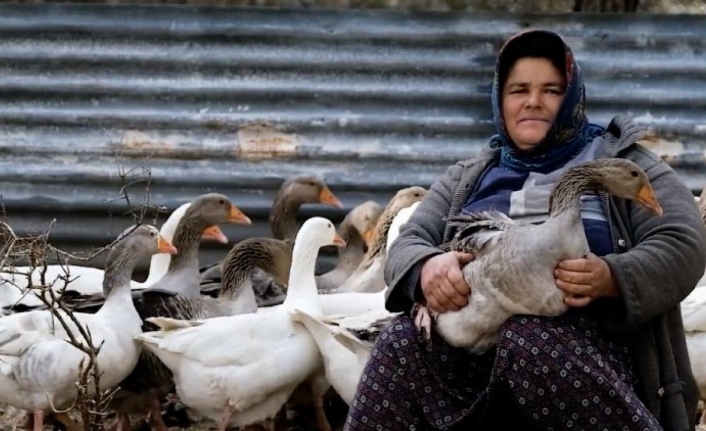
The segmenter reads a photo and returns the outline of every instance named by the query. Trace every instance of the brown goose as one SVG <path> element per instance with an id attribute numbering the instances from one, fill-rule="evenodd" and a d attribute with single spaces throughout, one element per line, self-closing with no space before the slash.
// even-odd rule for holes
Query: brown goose
<path id="1" fill-rule="evenodd" d="M 555 286 L 554 270 L 561 260 L 585 257 L 589 251 L 580 213 L 580 196 L 584 193 L 594 191 L 606 192 L 620 198 L 635 200 L 658 215 L 663 214 L 645 172 L 633 162 L 623 159 L 600 159 L 572 167 L 566 170 L 558 180 L 549 199 L 549 218 L 543 223 L 516 222 L 502 213 L 493 211 L 455 217 L 448 222 L 461 227 L 450 245 L 450 249 L 473 253 L 477 257 L 463 268 L 464 277 L 473 290 L 467 305 L 459 311 L 442 313 L 434 317 L 434 330 L 453 346 L 481 354 L 495 344 L 500 326 L 512 315 L 521 314 L 556 316 L 565 312 L 564 293 Z M 427 338 L 431 327 L 431 317 L 426 306 L 416 306 L 416 322 Z"/>
<path id="2" fill-rule="evenodd" d="M 339 208 L 343 208 L 342 204 L 321 178 L 311 175 L 297 175 L 285 181 L 281 186 L 274 200 L 269 220 L 273 238 L 277 239 L 294 241 L 298 230 L 296 218 L 300 205 L 317 203 L 326 204 Z"/>
<path id="3" fill-rule="evenodd" d="M 393 220 L 400 210 L 420 201 L 426 195 L 427 189 L 417 186 L 400 189 L 390 201 L 379 219 L 375 228 L 374 238 L 371 246 L 356 269 L 334 293 L 353 292 L 379 292 L 386 287 L 383 275 L 383 270 L 386 259 L 386 253 L 387 235 Z"/>
<path id="4" fill-rule="evenodd" d="M 375 201 L 366 201 L 349 212 L 338 227 L 338 233 L 346 243 L 345 247 L 339 251 L 337 266 L 333 270 L 315 277 L 319 293 L 328 293 L 337 288 L 353 273 L 365 256 L 366 248 L 372 246 L 375 227 L 382 214 L 383 210 Z"/>
<path id="5" fill-rule="evenodd" d="M 169 316 L 185 320 L 237 314 L 257 311 L 257 303 L 251 281 L 250 276 L 251 271 L 257 268 L 270 274 L 277 283 L 284 286 L 288 285 L 288 279 L 292 256 L 292 244 L 288 241 L 283 241 L 270 238 L 249 238 L 236 243 L 226 256 L 222 264 L 221 281 L 216 283 L 216 287 L 221 305 L 214 308 L 211 304 L 218 303 L 212 298 L 203 294 L 198 298 L 187 298 L 192 305 L 175 312 Z M 224 309 L 224 304 L 228 304 L 228 308 Z M 184 317 L 176 317 L 179 313 Z"/>

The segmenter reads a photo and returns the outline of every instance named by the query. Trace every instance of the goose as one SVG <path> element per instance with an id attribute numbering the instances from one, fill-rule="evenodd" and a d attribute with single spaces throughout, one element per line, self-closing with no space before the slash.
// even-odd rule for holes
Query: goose
<path id="1" fill-rule="evenodd" d="M 383 208 L 374 201 L 365 201 L 352 209 L 345 217 L 338 227 L 338 232 L 347 245 L 339 251 L 338 261 L 335 268 L 323 274 L 316 276 L 317 285 L 320 293 L 328 293 L 338 288 L 353 272 L 364 258 L 366 251 L 366 247 L 371 247 L 373 243 L 376 225 L 383 212 Z"/>
<path id="2" fill-rule="evenodd" d="M 298 229 L 297 214 L 302 205 L 318 203 L 339 208 L 343 208 L 342 204 L 322 179 L 315 175 L 301 174 L 289 177 L 282 183 L 275 196 L 269 217 L 269 222 L 272 238 L 280 240 L 287 240 L 293 242 Z M 263 307 L 282 303 L 286 295 L 284 287 L 274 282 L 271 276 L 261 270 L 257 269 L 251 272 L 251 279 L 259 307 Z M 221 267 L 221 261 L 200 268 L 201 279 L 204 283 L 203 294 L 216 295 L 218 290 L 217 284 L 220 279 Z"/>
<path id="3" fill-rule="evenodd" d="M 171 259 L 167 273 L 152 285 L 142 290 L 132 290 L 133 306 L 137 308 L 141 319 L 164 313 L 183 312 L 184 304 L 192 302 L 182 298 L 205 299 L 199 292 L 199 263 L 198 259 L 199 239 L 205 235 L 223 243 L 229 242 L 218 226 L 223 223 L 251 224 L 251 220 L 229 201 L 227 197 L 218 193 L 207 193 L 196 198 L 185 211 L 176 229 L 174 237 L 174 245 L 179 249 L 179 253 Z M 120 384 L 120 388 L 110 401 L 109 409 L 118 411 L 118 427 L 129 428 L 128 412 L 135 408 L 148 408 L 153 426 L 158 429 L 166 429 L 160 413 L 160 395 L 166 395 L 171 385 L 171 375 L 151 353 L 142 351 L 139 356 L 139 360 L 130 373 Z M 103 295 L 93 295 L 88 298 L 70 304 L 74 311 L 89 312 L 100 306 L 105 300 Z"/>
<path id="4" fill-rule="evenodd" d="M 228 240 L 217 225 L 223 223 L 231 223 L 247 225 L 252 224 L 251 220 L 227 199 L 224 195 L 217 193 L 207 193 L 198 197 L 186 206 L 174 232 L 173 242 L 181 252 L 169 261 L 166 273 L 155 282 L 150 285 L 132 289 L 134 299 L 139 299 L 147 289 L 153 291 L 175 292 L 190 296 L 199 296 L 198 250 L 200 238 L 227 244 Z M 95 312 L 103 304 L 104 298 L 102 293 L 92 294 L 66 298 L 64 301 L 67 306 L 81 312 Z"/>
<path id="5" fill-rule="evenodd" d="M 687 350 L 691 361 L 691 367 L 702 401 L 706 396 L 706 288 L 706 274 L 704 274 L 697 284 L 694 290 L 681 301 L 680 307 L 686 339 Z M 704 223 L 706 223 L 706 188 L 705 186 L 697 200 Z M 706 425 L 706 415 L 703 412 L 700 414 L 699 425 Z"/>
<path id="6" fill-rule="evenodd" d="M 292 315 L 293 320 L 302 324 L 309 330 L 316 342 L 324 360 L 325 377 L 344 402 L 350 405 L 371 350 L 376 338 L 399 313 L 391 313 L 384 306 L 384 296 L 386 289 L 381 294 L 353 293 L 320 297 L 326 319 L 317 319 L 300 310 L 295 310 Z M 399 227 L 408 220 L 420 201 L 416 201 L 409 206 L 401 209 L 392 220 L 388 234 L 386 252 L 399 234 Z M 351 300 L 345 302 L 348 310 L 327 299 L 339 299 L 341 295 Z M 368 303 L 365 310 L 355 309 L 357 303 Z M 371 297 L 378 301 L 364 301 Z"/>
<path id="7" fill-rule="evenodd" d="M 44 302 L 33 294 L 27 294 L 29 266 L 20 266 L 5 270 L 0 275 L 0 316 L 35 309 L 45 308 Z M 80 298 L 102 293 L 101 288 L 104 273 L 103 269 L 79 265 L 67 265 L 70 281 L 64 290 L 64 282 L 60 279 L 67 274 L 61 265 L 47 265 L 45 280 L 50 281 L 57 280 L 51 285 L 58 294 L 61 289 L 67 297 Z M 131 289 L 141 289 L 152 284 L 166 273 L 172 255 L 161 253 L 152 255 L 147 279 L 143 282 L 131 280 Z M 173 211 L 160 229 L 160 233 L 165 239 L 172 241 L 176 227 L 190 203 L 185 203 Z M 32 282 L 38 286 L 41 282 L 41 268 L 36 268 L 32 273 Z M 203 239 L 211 239 L 207 234 Z"/>
<path id="8" fill-rule="evenodd" d="M 263 237 L 253 237 L 241 241 L 234 245 L 221 264 L 221 273 L 220 280 L 216 283 L 219 292 L 218 297 L 225 301 L 217 302 L 210 297 L 203 295 L 196 300 L 191 300 L 193 306 L 201 309 L 182 313 L 185 319 L 194 319 L 194 316 L 219 315 L 249 313 L 257 311 L 258 306 L 250 275 L 253 270 L 261 270 L 273 277 L 274 283 L 287 287 L 292 255 L 292 242 Z M 203 306 L 223 307 L 223 304 L 231 304 L 228 310 L 212 310 L 207 313 Z M 205 286 L 203 281 L 201 285 L 202 290 L 212 288 Z"/>
<path id="9" fill-rule="evenodd" d="M 568 168 L 560 177 L 549 199 L 549 218 L 542 224 L 516 222 L 497 210 L 453 217 L 448 222 L 461 227 L 450 244 L 450 249 L 472 253 L 477 257 L 463 268 L 464 278 L 473 289 L 468 304 L 460 310 L 437 314 L 420 304 L 415 305 L 415 324 L 429 340 L 433 316 L 435 331 L 452 346 L 465 349 L 474 354 L 484 353 L 496 343 L 500 327 L 505 320 L 514 314 L 557 316 L 569 309 L 564 302 L 564 294 L 555 284 L 554 272 L 559 261 L 584 257 L 590 253 L 580 214 L 580 195 L 596 190 L 637 202 L 661 217 L 662 211 L 645 172 L 636 164 L 625 159 L 600 159 Z"/>
<path id="10" fill-rule="evenodd" d="M 314 316 L 322 317 L 314 275 L 316 259 L 320 248 L 329 245 L 345 246 L 331 221 L 322 217 L 312 217 L 304 222 L 295 238 L 288 288 L 288 294 L 279 312 L 266 314 L 252 313 L 193 321 L 183 321 L 162 317 L 148 318 L 149 322 L 159 326 L 161 330 L 142 333 L 136 336 L 145 349 L 155 354 L 173 373 L 177 392 L 182 402 L 201 415 L 219 421 L 218 430 L 260 423 L 273 430 L 273 419 L 298 385 L 312 376 L 322 366 L 322 360 L 315 342 L 307 330 L 291 321 L 290 312 L 295 309 L 301 309 Z"/>
<path id="11" fill-rule="evenodd" d="M 386 251 L 390 249 L 394 241 L 399 235 L 399 231 L 402 225 L 408 221 L 413 214 L 416 209 L 419 205 L 421 201 L 418 201 L 413 203 L 409 206 L 405 208 L 402 208 L 394 218 L 390 226 L 388 233 L 387 240 Z"/>
<path id="12" fill-rule="evenodd" d="M 382 290 L 375 292 L 346 292 L 322 295 L 318 298 L 325 316 L 328 318 L 334 318 L 338 319 L 363 315 L 370 315 L 370 313 L 388 313 L 385 307 L 386 296 L 388 288 L 386 285 Z M 410 218 L 412 212 L 399 212 L 392 221 L 396 223 L 400 226 Z M 257 313 L 267 313 L 274 312 L 280 309 L 281 305 L 277 305 L 258 309 Z M 395 240 L 399 232 L 391 231 L 389 239 Z"/>
<path id="13" fill-rule="evenodd" d="M 69 336 L 55 316 L 55 312 L 60 314 L 72 332 L 81 338 L 75 325 L 63 311 L 49 310 L 36 310 L 0 318 L 0 401 L 18 408 L 35 411 L 34 431 L 41 431 L 43 427 L 43 412 L 54 407 L 61 409 L 71 405 L 77 394 L 75 382 L 79 379 L 79 364 L 88 355 L 66 341 Z M 73 313 L 74 317 L 91 333 L 95 345 L 102 345 L 97 360 L 101 374 L 101 387 L 114 388 L 135 367 L 141 346 L 133 340 L 141 331 L 142 322 L 131 301 L 129 282 L 134 268 L 138 262 L 156 253 L 176 253 L 177 249 L 151 225 L 130 226 L 122 232 L 108 254 L 103 286 L 107 299 L 103 307 L 95 314 Z M 95 389 L 89 384 L 89 393 Z"/>
<path id="14" fill-rule="evenodd" d="M 350 292 L 376 292 L 384 289 L 386 285 L 384 280 L 383 271 L 386 260 L 386 249 L 388 232 L 392 222 L 401 209 L 408 207 L 412 204 L 423 199 L 428 191 L 422 187 L 414 186 L 399 190 L 387 205 L 376 226 L 373 243 L 356 269 L 346 280 L 343 284 L 333 291 L 337 293 Z"/>
<path id="15" fill-rule="evenodd" d="M 134 301 L 139 314 L 143 320 L 156 316 L 165 316 L 185 320 L 189 320 L 254 312 L 257 306 L 250 279 L 250 273 L 256 266 L 274 275 L 274 279 L 287 286 L 291 255 L 289 242 L 266 238 L 249 238 L 234 245 L 223 262 L 223 283 L 219 283 L 220 293 L 217 298 L 206 296 L 184 296 L 171 292 L 146 290 L 142 296 Z M 144 351 L 137 366 L 121 384 L 122 389 L 114 395 L 109 407 L 118 412 L 118 429 L 125 430 L 132 428 L 127 413 L 138 412 L 149 407 L 152 425 L 157 429 L 166 429 L 159 413 L 161 409 L 159 401 L 173 390 L 172 374 L 155 356 Z M 159 329 L 146 321 L 142 328 L 146 331 Z"/>
<path id="16" fill-rule="evenodd" d="M 702 400 L 706 395 L 706 361 L 705 357 L 706 349 L 706 289 L 700 288 L 696 288 L 683 300 L 680 305 L 686 340 L 687 349 L 691 363 L 691 368 Z M 699 424 L 706 424 L 706 414 L 702 413 L 700 417 Z"/>
<path id="17" fill-rule="evenodd" d="M 351 405 L 371 350 L 377 337 L 399 313 L 391 313 L 383 309 L 375 309 L 361 315 L 337 318 L 330 316 L 319 318 L 311 315 L 302 310 L 296 309 L 290 314 L 293 321 L 300 323 L 308 330 L 315 341 L 323 358 L 323 365 L 326 379 L 343 401 Z"/>

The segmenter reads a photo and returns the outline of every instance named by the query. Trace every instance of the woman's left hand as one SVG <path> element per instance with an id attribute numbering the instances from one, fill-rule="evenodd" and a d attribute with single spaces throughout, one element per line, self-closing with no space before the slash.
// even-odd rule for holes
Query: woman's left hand
<path id="1" fill-rule="evenodd" d="M 574 307 L 582 307 L 587 305 L 593 300 L 599 297 L 618 297 L 620 294 L 607 262 L 590 252 L 587 258 L 565 260 L 560 262 L 554 272 L 557 287 L 566 293 L 565 304 Z"/>

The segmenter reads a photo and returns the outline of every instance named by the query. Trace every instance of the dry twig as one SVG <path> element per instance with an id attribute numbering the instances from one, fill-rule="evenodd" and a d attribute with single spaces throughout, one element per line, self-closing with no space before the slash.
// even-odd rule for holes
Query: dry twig
<path id="1" fill-rule="evenodd" d="M 102 389 L 100 383 L 101 373 L 97 359 L 103 344 L 96 346 L 89 328 L 84 326 L 64 300 L 64 295 L 73 279 L 71 279 L 69 261 L 88 262 L 116 244 L 117 239 L 85 256 L 81 256 L 61 250 L 49 243 L 49 237 L 56 220 L 52 220 L 46 231 L 38 235 L 18 236 L 6 221 L 0 220 L 0 266 L 5 273 L 14 273 L 14 263 L 20 260 L 28 260 L 27 285 L 24 295 L 34 293 L 54 315 L 54 324 L 58 323 L 65 333 L 69 343 L 86 355 L 78 365 L 77 395 L 72 406 L 61 412 L 54 407 L 54 413 L 65 413 L 72 410 L 80 411 L 84 431 L 99 431 L 104 429 L 103 422 L 110 399 L 118 388 Z M 124 169 L 120 164 L 117 170 L 121 185 L 119 193 L 129 207 L 128 212 L 133 214 L 136 225 L 142 224 L 149 210 L 156 208 L 149 205 L 149 188 L 151 181 L 151 170 L 144 165 L 144 159 L 139 165 L 130 169 Z M 47 282 L 47 257 L 50 253 L 54 255 L 63 272 L 56 280 Z M 128 189 L 139 184 L 145 184 L 145 195 L 142 205 L 136 206 L 132 205 Z M 35 270 L 39 271 L 39 285 L 35 283 L 32 276 Z M 64 284 L 58 289 L 54 289 L 55 283 L 60 280 Z"/>

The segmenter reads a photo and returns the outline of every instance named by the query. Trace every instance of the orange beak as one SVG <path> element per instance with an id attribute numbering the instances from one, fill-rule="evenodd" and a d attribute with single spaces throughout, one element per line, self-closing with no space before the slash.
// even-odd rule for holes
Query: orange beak
<path id="1" fill-rule="evenodd" d="M 252 225 L 251 219 L 244 214 L 240 209 L 235 206 L 231 206 L 230 212 L 228 220 L 229 223 L 233 223 L 247 225 Z"/>
<path id="2" fill-rule="evenodd" d="M 158 240 L 158 252 L 161 253 L 166 253 L 172 255 L 177 254 L 177 250 L 175 246 L 173 246 L 171 242 L 166 239 L 161 235 L 159 235 Z"/>
<path id="3" fill-rule="evenodd" d="M 201 239 L 214 240 L 221 243 L 226 244 L 228 243 L 228 239 L 221 230 L 218 225 L 214 225 L 205 229 L 202 234 Z"/>
<path id="4" fill-rule="evenodd" d="M 335 233 L 334 236 L 333 241 L 334 245 L 338 246 L 339 247 L 345 247 L 346 245 L 346 243 L 338 233 Z"/>
<path id="5" fill-rule="evenodd" d="M 642 187 L 638 193 L 636 200 L 659 216 L 662 216 L 663 210 L 658 201 L 651 186 L 647 184 Z"/>
<path id="6" fill-rule="evenodd" d="M 343 208 L 342 204 L 337 197 L 333 195 L 329 188 L 325 184 L 319 195 L 319 199 L 320 203 L 334 206 L 338 208 Z"/>
<path id="7" fill-rule="evenodd" d="M 363 237 L 368 247 L 372 246 L 373 239 L 375 232 L 375 228 L 370 228 L 364 233 Z"/>

